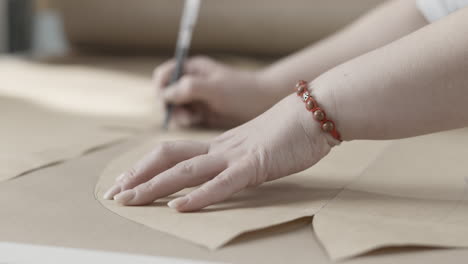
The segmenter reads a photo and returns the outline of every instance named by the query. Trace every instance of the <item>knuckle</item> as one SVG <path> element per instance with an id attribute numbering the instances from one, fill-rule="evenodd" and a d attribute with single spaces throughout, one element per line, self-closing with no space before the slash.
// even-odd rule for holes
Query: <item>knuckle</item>
<path id="1" fill-rule="evenodd" d="M 218 144 L 221 144 L 227 140 L 226 136 L 224 135 L 226 134 L 221 134 L 223 135 L 218 136 L 211 140 L 210 145 L 210 146 L 214 146 Z"/>
<path id="2" fill-rule="evenodd" d="M 135 180 L 138 176 L 138 175 L 137 171 L 135 167 L 133 167 L 124 173 L 124 177 L 122 178 L 122 182 L 125 183 L 131 182 Z"/>
<path id="3" fill-rule="evenodd" d="M 151 181 L 148 182 L 143 184 L 142 184 L 136 187 L 137 191 L 143 193 L 151 193 L 154 188 L 154 183 Z"/>
<path id="4" fill-rule="evenodd" d="M 182 174 L 190 174 L 194 173 L 195 168 L 194 163 L 190 161 L 185 161 L 187 162 L 178 163 L 176 166 L 177 171 Z"/>
<path id="5" fill-rule="evenodd" d="M 217 179 L 217 185 L 222 188 L 224 188 L 228 187 L 233 186 L 234 180 L 236 179 L 230 175 L 220 175 Z"/>
<path id="6" fill-rule="evenodd" d="M 198 198 L 201 197 L 206 196 L 210 194 L 210 189 L 206 186 L 208 185 L 204 184 L 203 185 L 199 187 L 196 191 L 196 193 L 194 192 L 189 193 L 187 196 L 190 200 L 195 200 L 198 196 Z"/>

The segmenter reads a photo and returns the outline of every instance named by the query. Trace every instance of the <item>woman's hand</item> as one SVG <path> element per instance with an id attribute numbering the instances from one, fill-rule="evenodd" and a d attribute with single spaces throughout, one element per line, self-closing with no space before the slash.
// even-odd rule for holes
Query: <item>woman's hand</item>
<path id="1" fill-rule="evenodd" d="M 171 60 L 156 68 L 154 74 L 154 81 L 159 97 L 166 103 L 171 103 L 175 105 L 172 120 L 177 126 L 200 126 L 219 128 L 231 128 L 246 122 L 262 113 L 276 103 L 282 97 L 274 96 L 272 91 L 268 92 L 268 85 L 254 72 L 236 70 L 205 57 L 195 57 L 188 60 L 184 66 L 185 73 L 179 81 L 172 85 L 167 87 L 175 67 L 175 62 Z"/>
<path id="2" fill-rule="evenodd" d="M 310 113 L 305 109 L 304 104 L 295 94 L 287 97 L 268 111 L 253 120 L 223 134 L 209 142 L 176 141 L 163 143 L 158 146 L 132 169 L 120 176 L 115 184 L 105 195 L 106 199 L 113 199 L 124 205 L 144 205 L 177 192 L 187 187 L 201 186 L 184 196 L 171 201 L 168 206 L 179 211 L 194 211 L 224 200 L 245 188 L 253 186 L 301 171 L 313 165 L 325 156 L 330 150 L 333 144 L 333 140 L 321 130 L 319 124 L 313 120 Z"/>

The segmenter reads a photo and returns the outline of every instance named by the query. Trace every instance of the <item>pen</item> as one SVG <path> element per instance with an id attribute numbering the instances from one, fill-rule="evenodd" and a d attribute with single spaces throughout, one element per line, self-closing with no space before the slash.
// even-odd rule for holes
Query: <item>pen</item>
<path id="1" fill-rule="evenodd" d="M 170 81 L 169 86 L 178 81 L 183 74 L 183 67 L 186 56 L 187 57 L 190 46 L 192 35 L 192 33 L 196 23 L 199 11 L 200 4 L 200 0 L 186 0 L 185 3 L 180 25 L 175 54 L 176 63 L 176 67 L 173 73 Z M 166 106 L 166 114 L 163 126 L 163 129 L 167 130 L 168 128 L 174 107 L 174 104 L 167 103 Z"/>

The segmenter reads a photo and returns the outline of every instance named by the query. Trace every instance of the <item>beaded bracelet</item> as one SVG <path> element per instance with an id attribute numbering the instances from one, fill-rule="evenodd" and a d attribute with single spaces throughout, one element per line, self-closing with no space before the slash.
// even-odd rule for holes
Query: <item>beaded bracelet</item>
<path id="1" fill-rule="evenodd" d="M 309 91 L 309 86 L 307 82 L 301 79 L 296 85 L 296 91 L 298 96 L 305 102 L 306 108 L 308 111 L 312 112 L 313 116 L 316 121 L 320 122 L 321 128 L 324 132 L 329 133 L 332 137 L 341 142 L 341 137 L 339 133 L 336 129 L 336 127 L 333 121 L 328 119 L 324 110 L 320 108 L 315 99 L 314 99 Z"/>

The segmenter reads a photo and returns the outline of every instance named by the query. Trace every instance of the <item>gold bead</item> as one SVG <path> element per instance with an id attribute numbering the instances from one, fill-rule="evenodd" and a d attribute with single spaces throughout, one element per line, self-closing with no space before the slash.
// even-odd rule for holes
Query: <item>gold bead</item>
<path id="1" fill-rule="evenodd" d="M 316 110 L 313 114 L 315 119 L 318 121 L 320 121 L 324 120 L 325 116 L 324 112 L 321 110 Z"/>
<path id="2" fill-rule="evenodd" d="M 309 111 L 310 110 L 314 108 L 314 104 L 312 100 L 310 100 L 306 102 L 306 107 Z"/>
<path id="3" fill-rule="evenodd" d="M 326 122 L 322 125 L 322 127 L 323 131 L 328 132 L 330 132 L 334 130 L 334 124 L 332 122 L 328 121 Z"/>

